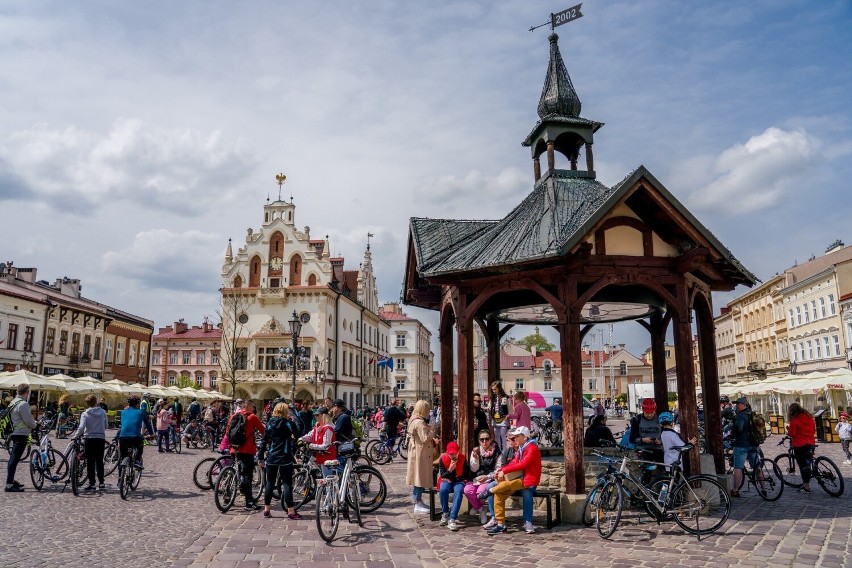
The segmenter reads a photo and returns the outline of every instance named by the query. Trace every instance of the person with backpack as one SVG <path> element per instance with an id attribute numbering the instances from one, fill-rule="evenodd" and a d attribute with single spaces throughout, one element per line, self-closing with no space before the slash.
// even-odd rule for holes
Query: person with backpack
<path id="1" fill-rule="evenodd" d="M 198 398 L 193 398 L 191 403 L 188 408 L 188 420 L 191 421 L 196 420 L 200 417 L 201 413 L 201 406 L 197 399 Z"/>
<path id="2" fill-rule="evenodd" d="M 143 413 L 144 419 L 143 421 L 146 432 L 150 436 L 154 435 L 153 423 L 152 425 L 151 416 L 152 410 L 150 400 L 150 393 L 144 392 L 139 408 Z"/>
<path id="3" fill-rule="evenodd" d="M 263 516 L 267 518 L 271 517 L 271 503 L 273 492 L 276 487 L 279 475 L 281 479 L 281 500 L 285 505 L 288 512 L 287 517 L 292 520 L 299 520 L 303 517 L 297 513 L 294 506 L 292 485 L 295 465 L 295 458 L 293 450 L 293 445 L 297 436 L 297 425 L 289 419 L 289 406 L 283 402 L 278 402 L 273 408 L 271 417 L 268 421 L 258 453 L 259 462 L 266 472 L 264 497 L 264 509 Z"/>
<path id="4" fill-rule="evenodd" d="M 395 400 L 392 405 L 387 408 L 383 414 L 383 418 L 385 423 L 385 429 L 387 437 L 386 444 L 391 447 L 398 434 L 398 428 L 400 423 L 405 419 L 404 412 L 398 407 L 399 401 Z"/>
<path id="5" fill-rule="evenodd" d="M 736 411 L 731 432 L 731 436 L 733 451 L 733 487 L 740 487 L 743 479 L 743 469 L 747 458 L 752 468 L 757 468 L 757 446 L 752 439 L 751 432 L 752 413 L 750 405 L 745 397 L 740 397 L 733 402 Z M 731 491 L 731 497 L 740 497 L 739 491 Z"/>
<path id="6" fill-rule="evenodd" d="M 246 500 L 245 509 L 251 511 L 260 508 L 254 500 L 252 494 L 253 475 L 257 450 L 255 439 L 255 432 L 265 434 L 265 427 L 257 415 L 254 402 L 248 399 L 244 401 L 243 407 L 239 412 L 232 415 L 230 419 L 226 430 L 231 454 L 241 463 L 241 470 L 240 489 Z"/>
<path id="7" fill-rule="evenodd" d="M 29 385 L 22 383 L 17 388 L 17 397 L 8 405 L 7 415 L 13 429 L 11 436 L 12 445 L 10 449 L 10 457 L 7 464 L 7 474 L 4 492 L 24 492 L 23 485 L 14 479 L 17 467 L 26 448 L 28 439 L 32 430 L 37 427 L 37 423 L 33 416 L 28 402 L 30 390 Z"/>

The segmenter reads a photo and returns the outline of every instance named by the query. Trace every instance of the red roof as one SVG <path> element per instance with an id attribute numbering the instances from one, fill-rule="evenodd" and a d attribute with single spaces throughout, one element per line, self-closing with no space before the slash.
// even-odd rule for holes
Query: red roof
<path id="1" fill-rule="evenodd" d="M 442 380 L 441 373 L 437 371 L 433 371 L 433 377 L 435 382 L 438 387 L 440 387 L 442 383 Z M 454 385 L 458 385 L 458 374 L 454 374 L 453 377 L 453 381 Z"/>
<path id="2" fill-rule="evenodd" d="M 357 293 L 357 287 L 358 271 L 354 270 L 343 270 L 343 278 L 344 282 L 343 289 L 348 288 L 352 293 Z"/>
<path id="3" fill-rule="evenodd" d="M 216 325 L 210 325 L 206 332 L 201 326 L 193 326 L 185 331 L 178 333 L 173 331 L 166 331 L 153 336 L 154 341 L 179 338 L 182 339 L 196 339 L 221 340 L 222 332 Z"/>
<path id="4" fill-rule="evenodd" d="M 384 319 L 388 321 L 416 321 L 415 318 L 412 318 L 404 314 L 398 314 L 394 312 L 387 312 L 380 309 L 378 315 Z"/>
<path id="5" fill-rule="evenodd" d="M 524 368 L 531 369 L 534 363 L 534 359 L 532 355 L 508 355 L 505 351 L 501 350 L 500 353 L 500 369 Z M 484 369 L 488 370 L 488 357 L 482 356 L 485 358 L 484 365 Z"/>

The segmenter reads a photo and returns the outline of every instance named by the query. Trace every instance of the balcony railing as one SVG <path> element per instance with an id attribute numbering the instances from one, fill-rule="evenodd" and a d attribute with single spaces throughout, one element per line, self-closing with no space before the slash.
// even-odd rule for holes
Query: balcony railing
<path id="1" fill-rule="evenodd" d="M 237 373 L 237 381 L 246 382 L 291 383 L 293 375 L 291 370 L 278 371 L 276 370 L 239 370 Z M 297 384 L 302 383 L 310 384 L 309 380 L 314 381 L 314 371 L 298 371 L 296 376 L 297 380 Z"/>

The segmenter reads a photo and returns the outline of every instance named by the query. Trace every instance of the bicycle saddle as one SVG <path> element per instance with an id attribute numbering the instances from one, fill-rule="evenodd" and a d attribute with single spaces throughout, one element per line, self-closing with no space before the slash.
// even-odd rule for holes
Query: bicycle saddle
<path id="1" fill-rule="evenodd" d="M 672 449 L 677 451 L 682 452 L 690 450 L 695 446 L 692 444 L 687 443 L 687 444 L 680 446 L 672 446 Z"/>

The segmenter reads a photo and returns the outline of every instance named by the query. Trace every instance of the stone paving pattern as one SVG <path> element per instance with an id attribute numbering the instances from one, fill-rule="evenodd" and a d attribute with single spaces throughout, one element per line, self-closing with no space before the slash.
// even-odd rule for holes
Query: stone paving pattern
<path id="1" fill-rule="evenodd" d="M 20 465 L 17 478 L 28 488 L 23 494 L 0 493 L 0 565 L 5 567 L 56 566 L 169 566 L 260 567 L 275 566 L 410 568 L 423 566 L 482 567 L 486 565 L 523 566 L 665 567 L 788 566 L 852 566 L 852 466 L 844 465 L 839 444 L 823 444 L 817 454 L 830 456 L 845 474 L 847 491 L 839 500 L 828 496 L 814 483 L 810 496 L 786 489 L 779 502 L 764 503 L 753 491 L 734 501 L 732 515 L 719 533 L 697 540 L 670 523 L 639 522 L 635 513 L 626 514 L 611 541 L 600 540 L 595 530 L 567 525 L 529 535 L 522 532 L 517 510 L 509 520 L 510 533 L 489 538 L 479 526 L 478 517 L 462 516 L 463 529 L 455 533 L 410 511 L 409 488 L 404 485 L 405 463 L 397 462 L 381 467 L 389 484 L 389 498 L 378 512 L 366 516 L 363 529 L 343 521 L 332 545 L 326 545 L 317 535 L 312 506 L 308 506 L 302 521 L 289 521 L 279 509 L 270 520 L 238 508 L 223 516 L 215 509 L 211 493 L 198 490 L 191 481 L 192 467 L 210 451 L 185 449 L 181 455 L 161 454 L 146 447 L 146 469 L 139 489 L 126 503 L 120 500 L 111 475 L 106 493 L 74 497 L 69 489 L 47 483 L 41 493 L 32 489 L 28 469 Z M 768 457 L 780 453 L 775 435 L 763 446 Z M 2 452 L 0 470 L 5 474 L 6 453 Z M 544 521 L 537 515 L 536 526 L 541 527 Z"/>

